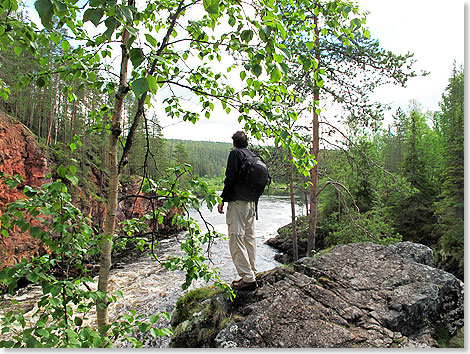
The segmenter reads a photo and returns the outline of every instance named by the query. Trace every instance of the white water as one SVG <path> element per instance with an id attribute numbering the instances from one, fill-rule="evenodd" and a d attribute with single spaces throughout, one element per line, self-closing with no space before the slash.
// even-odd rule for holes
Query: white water
<path id="1" fill-rule="evenodd" d="M 273 259 L 276 252 L 274 249 L 266 245 L 265 241 L 277 235 L 277 230 L 281 227 L 291 222 L 291 213 L 289 197 L 279 196 L 262 196 L 258 205 L 258 220 L 255 220 L 255 232 L 257 243 L 257 258 L 256 263 L 257 271 L 260 272 L 271 269 L 280 264 Z M 235 279 L 239 279 L 232 262 L 228 247 L 228 241 L 224 239 L 217 239 L 211 248 L 210 257 L 214 264 L 221 269 L 221 276 L 223 281 L 230 282 Z M 212 224 L 217 232 L 227 235 L 227 226 L 225 222 L 225 214 L 219 214 L 215 207 L 212 212 L 207 209 L 202 212 L 204 219 Z M 198 214 L 190 215 L 201 222 L 200 218 Z M 199 222 L 199 226 L 204 224 Z M 226 206 L 223 210 L 226 211 Z"/>
<path id="2" fill-rule="evenodd" d="M 166 270 L 158 263 L 148 256 L 141 256 L 136 259 L 118 265 L 111 270 L 109 288 L 111 292 L 118 290 L 123 293 L 123 298 L 119 299 L 117 303 L 111 305 L 109 311 L 111 319 L 132 309 L 136 310 L 138 314 L 143 314 L 148 317 L 159 312 L 171 312 L 178 298 L 184 294 L 181 286 L 184 282 L 185 277 L 183 272 Z M 291 222 L 289 198 L 280 196 L 263 196 L 259 202 L 258 208 L 259 220 L 255 221 L 255 232 L 257 240 L 257 258 L 256 265 L 259 272 L 271 269 L 280 264 L 273 259 L 275 250 L 265 244 L 266 239 L 276 236 L 278 228 Z M 220 267 L 222 281 L 229 282 L 238 278 L 229 253 L 227 239 L 217 239 L 212 246 L 209 255 L 214 267 Z M 32 305 L 40 296 L 40 288 L 32 286 L 23 289 L 13 297 L 32 312 Z M 205 220 L 213 225 L 217 232 L 226 234 L 227 228 L 225 221 L 225 214 L 219 214 L 215 207 L 212 212 L 207 209 L 203 210 L 202 214 Z M 169 255 L 182 253 L 175 236 L 161 242 L 156 253 L 163 258 Z M 161 340 L 150 340 L 146 337 L 145 346 L 156 347 L 167 347 L 170 339 L 166 337 Z M 163 319 L 156 324 L 160 327 L 169 326 L 168 321 Z M 197 281 L 191 288 L 205 286 L 203 281 Z M 199 215 L 195 213 L 190 215 L 200 221 Z M 90 319 L 93 323 L 93 313 Z M 96 286 L 96 284 L 90 284 L 91 287 Z M 201 221 L 200 228 L 204 227 Z M 181 238 L 183 233 L 176 237 Z"/>

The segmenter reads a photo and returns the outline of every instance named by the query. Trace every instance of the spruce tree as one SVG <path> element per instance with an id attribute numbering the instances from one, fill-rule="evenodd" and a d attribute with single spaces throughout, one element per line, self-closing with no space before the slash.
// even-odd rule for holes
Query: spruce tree
<path id="1" fill-rule="evenodd" d="M 438 127 L 443 138 L 444 144 L 444 164 L 441 176 L 442 184 L 440 198 L 437 204 L 437 214 L 439 225 L 441 254 L 446 268 L 463 279 L 464 273 L 464 74 L 463 69 L 454 68 L 453 74 L 446 90 L 442 97 L 441 112 L 437 114 Z"/>
<path id="2" fill-rule="evenodd" d="M 433 227 L 436 223 L 434 212 L 434 204 L 437 192 L 435 185 L 431 182 L 430 177 L 427 173 L 425 149 L 426 141 L 422 138 L 430 128 L 426 125 L 424 116 L 416 106 L 411 111 L 408 120 L 407 135 L 404 148 L 404 158 L 402 168 L 402 175 L 409 183 L 412 190 L 411 194 L 396 201 L 392 207 L 393 211 L 394 223 L 395 229 L 407 240 L 421 243 L 432 246 L 437 242 L 433 237 Z"/>

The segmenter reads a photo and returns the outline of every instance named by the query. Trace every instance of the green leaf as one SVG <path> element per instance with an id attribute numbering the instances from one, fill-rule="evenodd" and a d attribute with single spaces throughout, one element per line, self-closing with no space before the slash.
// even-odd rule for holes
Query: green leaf
<path id="1" fill-rule="evenodd" d="M 53 306 L 58 306 L 60 304 L 60 300 L 54 297 L 50 297 L 48 300 L 49 303 Z M 60 291 L 60 288 L 59 289 Z"/>
<path id="2" fill-rule="evenodd" d="M 131 86 L 132 90 L 138 99 L 142 94 L 143 94 L 149 90 L 149 84 L 146 78 L 139 78 L 132 82 Z"/>
<path id="3" fill-rule="evenodd" d="M 76 326 L 80 326 L 82 325 L 83 321 L 80 317 L 75 317 L 74 320 L 74 322 Z"/>
<path id="4" fill-rule="evenodd" d="M 104 13 L 105 12 L 101 9 L 97 9 L 91 8 L 85 11 L 83 18 L 83 22 L 87 22 L 88 21 L 92 22 L 95 26 L 98 26 L 102 17 L 103 17 Z"/>
<path id="5" fill-rule="evenodd" d="M 55 14 L 60 17 L 62 17 L 68 14 L 68 7 L 64 2 L 57 0 L 52 0 L 53 5 L 55 9 Z"/>
<path id="6" fill-rule="evenodd" d="M 143 52 L 141 48 L 132 48 L 129 52 L 129 57 L 135 69 L 136 68 L 145 60 L 145 57 Z"/>
<path id="7" fill-rule="evenodd" d="M 36 226 L 32 227 L 31 227 L 29 231 L 30 235 L 34 238 L 38 238 L 39 236 L 42 232 L 40 228 Z"/>
<path id="8" fill-rule="evenodd" d="M 67 169 L 61 164 L 58 168 L 57 170 L 57 174 L 61 177 L 65 177 L 67 173 Z"/>
<path id="9" fill-rule="evenodd" d="M 240 74 L 241 81 L 242 79 L 243 81 L 246 77 L 246 72 L 245 71 L 241 71 Z"/>
<path id="10" fill-rule="evenodd" d="M 112 35 L 118 26 L 118 21 L 113 17 L 109 17 L 105 20 L 105 24 L 107 28 L 107 29 L 103 34 L 103 36 L 109 39 L 111 39 Z"/>
<path id="11" fill-rule="evenodd" d="M 41 88 L 45 86 L 46 84 L 46 83 L 43 77 L 38 77 L 38 79 L 36 81 L 36 85 Z"/>
<path id="12" fill-rule="evenodd" d="M 311 67 L 312 66 L 312 62 L 309 58 L 305 58 L 302 63 L 303 70 L 307 72 Z"/>
<path id="13" fill-rule="evenodd" d="M 262 72 L 262 68 L 261 65 L 257 64 L 253 66 L 252 70 L 254 74 L 258 77 L 260 76 Z"/>
<path id="14" fill-rule="evenodd" d="M 152 323 L 152 324 L 156 322 L 160 317 L 160 315 L 151 315 L 149 319 L 150 323 Z"/>
<path id="15" fill-rule="evenodd" d="M 69 169 L 73 176 L 74 175 L 75 175 L 77 170 L 75 166 L 74 165 L 70 165 L 69 168 Z"/>
<path id="16" fill-rule="evenodd" d="M 61 286 L 57 285 L 53 285 L 50 290 L 51 295 L 54 297 L 58 295 L 61 291 Z"/>
<path id="17" fill-rule="evenodd" d="M 35 7 L 41 19 L 41 23 L 43 24 L 45 28 L 50 29 L 52 28 L 52 24 L 53 8 L 52 2 L 49 0 L 37 0 L 35 3 Z"/>
<path id="18" fill-rule="evenodd" d="M 145 34 L 145 36 L 147 40 L 152 47 L 156 47 L 158 43 L 156 39 L 152 36 L 149 34 Z M 186 56 L 188 55 L 185 52 Z"/>
<path id="19" fill-rule="evenodd" d="M 351 27 L 356 28 L 360 28 L 362 24 L 361 20 L 357 18 L 356 18 L 352 20 L 351 21 Z"/>
<path id="20" fill-rule="evenodd" d="M 158 89 L 157 79 L 153 76 L 148 76 L 147 78 L 149 89 L 152 94 L 156 94 Z"/>
<path id="21" fill-rule="evenodd" d="M 133 15 L 132 12 L 131 8 L 126 6 L 124 6 L 120 8 L 127 22 L 132 22 Z"/>
<path id="22" fill-rule="evenodd" d="M 14 49 L 15 54 L 19 56 L 22 52 L 22 48 L 17 46 L 15 46 Z"/>
<path id="23" fill-rule="evenodd" d="M 66 175 L 66 177 L 75 187 L 78 183 L 78 178 L 75 176 Z"/>
<path id="24" fill-rule="evenodd" d="M 279 31 L 280 31 L 282 39 L 285 39 L 287 35 L 287 33 L 283 25 L 279 22 L 275 24 L 277 25 L 276 26 Z"/>
<path id="25" fill-rule="evenodd" d="M 219 15 L 219 0 L 203 0 L 203 4 L 205 11 L 211 15 Z"/>
<path id="26" fill-rule="evenodd" d="M 279 48 L 282 52 L 286 58 L 290 60 L 292 57 L 292 56 L 290 52 L 287 48 Z"/>
<path id="27" fill-rule="evenodd" d="M 270 81 L 274 83 L 279 82 L 279 81 L 282 77 L 282 74 L 278 68 L 276 67 L 272 71 L 271 70 Z"/>
<path id="28" fill-rule="evenodd" d="M 249 42 L 253 37 L 253 31 L 251 30 L 243 30 L 241 34 L 241 39 L 246 42 Z"/>
<path id="29" fill-rule="evenodd" d="M 67 40 L 63 40 L 60 44 L 62 49 L 66 52 L 67 51 L 70 49 L 70 44 Z"/>
<path id="30" fill-rule="evenodd" d="M 26 277 L 28 281 L 33 282 L 31 283 L 36 283 L 38 280 L 38 275 L 35 273 L 29 273 Z"/>

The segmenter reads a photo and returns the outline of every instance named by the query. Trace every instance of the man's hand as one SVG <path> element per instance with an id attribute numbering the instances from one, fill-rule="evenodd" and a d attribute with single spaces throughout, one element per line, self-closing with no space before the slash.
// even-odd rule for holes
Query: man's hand
<path id="1" fill-rule="evenodd" d="M 222 214 L 224 213 L 223 209 L 224 205 L 224 202 L 221 202 L 220 205 L 219 203 L 217 208 L 219 213 Z"/>

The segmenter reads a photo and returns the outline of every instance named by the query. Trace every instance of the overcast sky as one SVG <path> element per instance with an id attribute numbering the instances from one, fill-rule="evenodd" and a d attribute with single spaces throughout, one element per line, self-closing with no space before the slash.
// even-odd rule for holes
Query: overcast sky
<path id="1" fill-rule="evenodd" d="M 454 59 L 459 65 L 464 63 L 464 6 L 467 2 L 456 0 L 444 1 L 430 0 L 396 0 L 392 1 L 376 0 L 359 0 L 360 10 L 370 12 L 367 22 L 372 37 L 379 40 L 382 48 L 390 50 L 396 54 L 414 53 L 417 61 L 415 67 L 417 72 L 424 70 L 431 73 L 427 76 L 410 79 L 406 88 L 402 88 L 391 85 L 379 88 L 376 93 L 376 97 L 380 102 L 391 104 L 392 112 L 399 107 L 407 110 L 410 100 L 416 100 L 421 103 L 423 110 L 438 110 L 441 97 L 448 83 L 452 71 Z M 203 119 L 194 125 L 190 123 L 178 123 L 161 117 L 165 114 L 158 108 L 156 111 L 164 128 L 163 133 L 165 138 L 173 138 L 193 140 L 220 141 L 231 141 L 231 136 L 235 131 L 243 128 L 236 120 L 236 115 L 229 117 L 223 114 L 207 119 Z"/>

